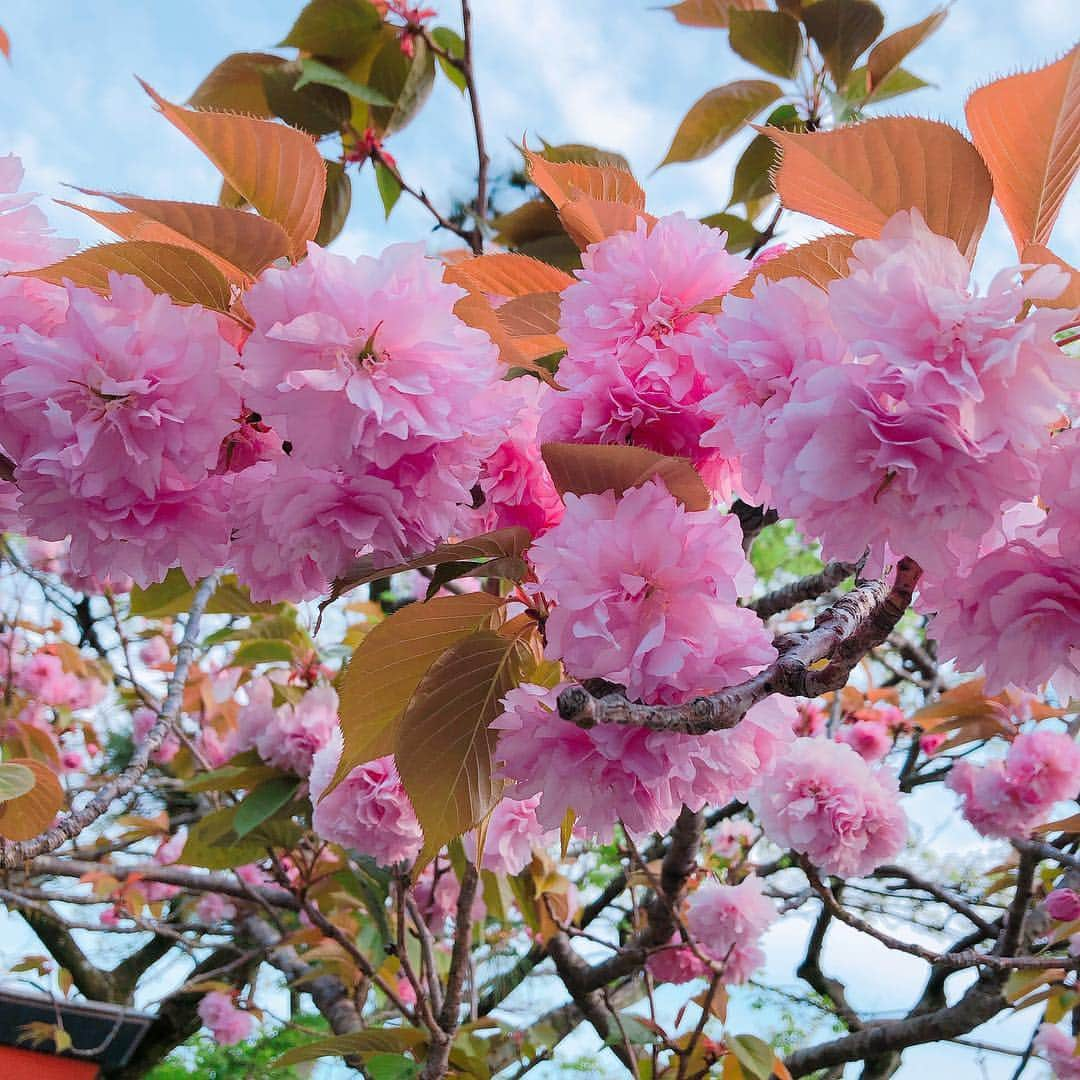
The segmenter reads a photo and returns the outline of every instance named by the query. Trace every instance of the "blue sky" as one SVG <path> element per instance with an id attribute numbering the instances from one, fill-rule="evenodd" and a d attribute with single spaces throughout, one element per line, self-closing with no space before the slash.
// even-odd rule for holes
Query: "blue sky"
<path id="1" fill-rule="evenodd" d="M 26 159 L 29 185 L 50 196 L 65 197 L 61 182 L 170 198 L 212 199 L 218 190 L 213 169 L 156 113 L 132 77 L 137 72 L 171 100 L 184 100 L 217 61 L 232 51 L 267 49 L 285 35 L 299 7 L 297 0 L 158 0 L 96 0 L 92 2 L 16 0 L 0 16 L 12 40 L 13 64 L 0 66 L 0 149 L 13 149 Z M 704 91 L 727 81 L 759 74 L 728 51 L 724 32 L 683 27 L 649 0 L 474 0 L 481 96 L 495 169 L 515 163 L 511 139 L 542 136 L 550 141 L 587 141 L 626 153 L 648 190 L 650 210 L 705 214 L 721 209 L 728 198 L 732 165 L 747 138 L 739 139 L 704 162 L 670 167 L 651 176 L 684 112 Z M 1080 1 L 1071 0 L 956 0 L 943 29 L 911 59 L 910 67 L 937 86 L 901 99 L 885 111 L 910 111 L 962 125 L 964 96 L 982 81 L 1054 58 L 1080 37 Z M 390 144 L 406 177 L 442 204 L 471 186 L 473 165 L 468 112 L 456 91 L 442 79 L 421 117 Z M 369 173 L 359 176 L 350 223 L 336 246 L 348 254 L 376 251 L 388 242 L 427 235 L 427 213 L 404 198 L 385 224 Z M 1012 246 L 995 212 L 982 247 L 981 276 L 1012 259 Z M 1053 245 L 1064 258 L 1080 262 L 1080 218 L 1075 197 L 1062 216 Z M 881 0 L 891 30 L 918 20 L 932 9 L 935 0 Z M 87 242 L 106 238 L 102 229 L 72 211 L 56 206 L 50 211 L 60 229 Z M 457 4 L 435 2 L 453 23 Z M 799 238 L 808 226 L 793 222 L 787 238 Z"/>
<path id="2" fill-rule="evenodd" d="M 232 51 L 267 49 L 285 35 L 300 5 L 292 0 L 158 0 L 152 4 L 130 0 L 16 0 L 0 8 L 0 21 L 12 40 L 13 64 L 0 64 L 0 154 L 14 149 L 26 162 L 29 187 L 54 197 L 70 197 L 62 183 L 163 197 L 212 200 L 218 187 L 215 173 L 195 149 L 157 115 L 132 76 L 137 73 L 172 100 L 184 100 L 216 62 Z M 650 210 L 704 214 L 723 209 L 742 138 L 706 161 L 651 174 L 688 106 L 710 87 L 756 74 L 728 51 L 723 32 L 683 28 L 648 0 L 474 0 L 481 98 L 496 171 L 516 163 L 510 140 L 541 136 L 552 142 L 590 142 L 625 153 L 648 190 Z M 1060 54 L 1080 36 L 1080 0 L 957 0 L 942 30 L 912 59 L 909 67 L 938 86 L 900 100 L 889 112 L 909 111 L 963 125 L 962 102 L 971 88 L 996 76 L 1039 64 Z M 467 109 L 456 91 L 442 79 L 419 120 L 390 143 L 405 176 L 443 205 L 472 183 L 471 131 Z M 859 1005 L 883 1009 L 917 993 L 924 966 L 841 931 L 825 957 L 832 972 L 850 981 Z M 427 213 L 404 198 L 386 224 L 368 172 L 357 183 L 352 217 L 335 247 L 347 253 L 375 252 L 389 242 L 429 235 Z M 911 1053 L 900 1076 L 1008 1077 L 1014 1066 L 1009 1060 L 990 1056 L 982 1067 L 949 1048 L 933 1047 Z M 788 976 L 806 927 L 787 920 L 770 938 L 770 974 Z M 981 277 L 1014 260 L 1012 245 L 995 211 L 978 262 Z M 932 833 L 931 847 L 943 862 L 978 854 L 980 842 L 963 826 Z M 1061 257 L 1080 264 L 1080 206 L 1075 195 L 1066 206 L 1052 244 Z M 935 0 L 881 0 L 891 30 L 915 22 L 932 9 Z M 91 221 L 59 206 L 48 211 L 62 232 L 88 242 L 107 238 Z M 979 1034 L 989 1041 L 1024 1045 L 1033 1017 L 999 1020 Z M 928 836 L 943 816 L 941 803 L 909 808 Z M 762 1021 L 748 1010 L 740 1017 L 751 1031 Z M 806 233 L 806 224 L 794 223 L 789 240 Z M 0 961 L 21 947 L 9 940 Z"/>

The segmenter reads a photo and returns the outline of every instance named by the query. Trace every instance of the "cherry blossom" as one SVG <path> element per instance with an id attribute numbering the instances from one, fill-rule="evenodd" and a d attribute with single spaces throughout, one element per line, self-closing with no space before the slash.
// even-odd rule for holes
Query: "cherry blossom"
<path id="1" fill-rule="evenodd" d="M 759 944 L 760 938 L 778 916 L 774 904 L 763 894 L 759 878 L 751 876 L 734 886 L 708 882 L 692 895 L 689 903 L 687 925 L 700 949 L 721 967 L 725 984 L 744 983 L 765 962 L 765 955 Z"/>
<path id="2" fill-rule="evenodd" d="M 211 1030 L 215 1041 L 224 1046 L 230 1046 L 243 1041 L 250 1036 L 255 1026 L 255 1019 L 252 1014 L 244 1010 L 237 1008 L 231 995 L 222 991 L 214 990 L 204 995 L 198 1006 L 198 1015 L 203 1024 Z"/>

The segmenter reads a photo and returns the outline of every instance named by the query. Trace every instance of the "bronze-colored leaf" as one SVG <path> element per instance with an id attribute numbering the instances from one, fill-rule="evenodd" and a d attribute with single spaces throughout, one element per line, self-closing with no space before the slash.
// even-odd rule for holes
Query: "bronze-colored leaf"
<path id="1" fill-rule="evenodd" d="M 602 200 L 589 195 L 576 193 L 558 209 L 559 218 L 569 236 L 581 250 L 616 233 L 635 230 L 639 220 L 645 220 L 649 228 L 655 223 L 656 217 L 625 203 Z"/>
<path id="2" fill-rule="evenodd" d="M 455 642 L 432 664 L 417 686 L 397 727 L 395 762 L 423 830 L 425 845 L 419 864 L 427 862 L 444 844 L 470 830 L 492 809 L 502 795 L 504 784 L 495 778 L 493 757 L 498 734 L 489 728 L 501 709 L 501 699 L 519 683 L 534 654 L 521 640 L 482 630 Z"/>
<path id="3" fill-rule="evenodd" d="M 280 225 L 289 237 L 291 257 L 298 259 L 304 255 L 307 242 L 316 236 L 326 184 L 326 173 L 322 158 L 311 136 L 281 124 L 239 115 L 184 109 L 165 100 L 145 82 L 141 84 L 168 120 L 193 142 L 217 167 L 227 182 L 261 214 Z"/>
<path id="4" fill-rule="evenodd" d="M 884 17 L 880 9 L 870 0 L 817 0 L 802 11 L 802 19 L 808 34 L 817 46 L 838 89 L 843 87 L 857 58 L 875 41 L 884 28 Z"/>
<path id="5" fill-rule="evenodd" d="M 786 13 L 760 10 L 732 10 L 729 14 L 729 43 L 733 51 L 762 70 L 782 78 L 793 78 L 797 73 L 802 56 L 803 40 L 798 21 Z"/>
<path id="6" fill-rule="evenodd" d="M 560 292 L 576 279 L 555 267 L 524 255 L 507 253 L 497 253 L 466 258 L 447 266 L 443 279 L 472 291 L 499 297 L 518 297 L 540 292 Z"/>
<path id="7" fill-rule="evenodd" d="M 530 178 L 558 209 L 579 193 L 606 202 L 624 203 L 639 211 L 645 207 L 645 192 L 631 173 L 623 169 L 606 166 L 593 166 L 570 162 L 552 162 L 526 148 L 522 151 L 526 159 Z"/>
<path id="8" fill-rule="evenodd" d="M 394 751 L 398 721 L 426 670 L 454 643 L 488 625 L 505 600 L 480 592 L 434 599 L 405 606 L 376 625 L 361 641 L 339 681 L 339 710 L 344 746 L 339 767 L 327 791 L 332 790 L 355 766 Z"/>
<path id="9" fill-rule="evenodd" d="M 760 129 L 782 149 L 781 161 L 774 174 L 774 184 L 786 208 L 806 213 L 860 236 L 877 237 L 888 218 L 899 210 L 918 209 L 933 232 L 952 238 L 963 253 L 971 260 L 989 213 L 992 182 L 978 151 L 957 131 L 944 123 L 908 117 L 885 117 L 825 132 L 795 133 L 771 127 Z"/>
<path id="10" fill-rule="evenodd" d="M 557 338 L 559 328 L 561 297 L 558 292 L 539 292 L 513 298 L 495 309 L 496 317 L 504 329 L 513 337 L 536 335 L 553 335 Z"/>
<path id="11" fill-rule="evenodd" d="M 284 65 L 287 61 L 271 53 L 242 52 L 227 56 L 209 73 L 188 100 L 187 105 L 197 108 L 240 113 L 268 119 L 274 115 L 267 102 L 263 82 L 263 71 Z"/>
<path id="12" fill-rule="evenodd" d="M 738 80 L 707 92 L 693 105 L 680 124 L 661 166 L 673 163 L 696 161 L 708 156 L 739 131 L 750 120 L 782 95 L 782 89 L 774 83 L 763 80 Z"/>
<path id="13" fill-rule="evenodd" d="M 730 295 L 747 297 L 751 295 L 756 282 L 761 279 L 776 281 L 791 277 L 803 278 L 824 289 L 828 287 L 830 282 L 847 275 L 847 266 L 856 237 L 844 234 L 834 234 L 810 241 L 787 250 L 780 255 L 761 264 L 731 290 Z"/>
<path id="14" fill-rule="evenodd" d="M 906 57 L 932 35 L 941 25 L 947 16 L 947 8 L 939 8 L 918 23 L 895 32 L 878 42 L 870 52 L 867 62 L 866 91 L 871 97 L 893 73 L 899 70 Z"/>
<path id="15" fill-rule="evenodd" d="M 10 841 L 22 841 L 31 839 L 52 825 L 55 816 L 65 803 L 64 792 L 55 773 L 48 766 L 37 760 L 29 758 L 11 759 L 10 764 L 20 766 L 31 772 L 34 778 L 33 787 L 22 794 L 0 803 L 0 837 Z"/>
<path id="16" fill-rule="evenodd" d="M 734 11 L 759 10 L 767 9 L 766 0 L 681 0 L 681 2 L 670 5 L 667 8 L 679 23 L 689 26 L 712 28 L 728 28 L 730 14 Z"/>
<path id="17" fill-rule="evenodd" d="M 102 244 L 76 253 L 54 264 L 31 271 L 18 272 L 17 276 L 32 277 L 58 284 L 68 281 L 104 294 L 110 291 L 108 276 L 110 272 L 136 275 L 154 292 L 168 295 L 180 304 L 195 304 L 229 314 L 231 298 L 230 285 L 223 273 L 206 258 L 192 249 L 155 241 L 137 240 Z"/>
<path id="18" fill-rule="evenodd" d="M 1066 195 L 1080 167 L 1080 44 L 1060 60 L 1040 69 L 997 80 L 975 91 L 968 99 L 965 112 L 975 144 L 985 160 L 993 177 L 994 193 L 1020 253 L 1029 242 L 1046 246 Z"/>
<path id="19" fill-rule="evenodd" d="M 612 490 L 617 496 L 654 478 L 659 478 L 678 501 L 689 511 L 706 510 L 710 504 L 710 495 L 699 475 L 686 459 L 666 456 L 641 447 L 614 445 L 547 443 L 540 450 L 559 494 L 597 494 Z"/>

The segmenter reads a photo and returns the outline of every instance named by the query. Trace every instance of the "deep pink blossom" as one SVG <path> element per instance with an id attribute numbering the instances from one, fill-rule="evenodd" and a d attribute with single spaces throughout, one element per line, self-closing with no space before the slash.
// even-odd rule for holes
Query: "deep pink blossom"
<path id="1" fill-rule="evenodd" d="M 531 861 L 534 848 L 541 847 L 548 832 L 537 820 L 536 811 L 541 796 L 537 795 L 521 800 L 506 798 L 498 803 L 492 813 L 488 824 L 483 856 L 479 868 L 498 873 L 514 875 L 522 871 Z M 474 860 L 476 844 L 474 834 L 470 833 L 466 838 L 466 853 Z"/>
<path id="2" fill-rule="evenodd" d="M 136 745 L 140 744 L 157 721 L 157 712 L 145 706 L 139 706 L 132 712 L 132 724 L 133 738 Z M 174 732 L 170 731 L 165 737 L 160 746 L 151 755 L 151 760 L 159 764 L 168 764 L 175 758 L 181 747 L 178 735 Z"/>
<path id="3" fill-rule="evenodd" d="M 797 711 L 796 717 L 793 721 L 793 730 L 796 735 L 804 737 L 812 737 L 825 733 L 828 719 L 825 710 L 816 702 L 811 700 L 797 699 L 796 703 Z"/>
<path id="4" fill-rule="evenodd" d="M 537 540 L 529 551 L 542 593 L 555 604 L 546 625 L 548 655 L 563 659 L 569 671 L 579 678 L 600 677 L 625 685 L 630 697 L 654 701 L 678 701 L 697 691 L 709 692 L 736 683 L 776 657 L 769 634 L 751 611 L 736 606 L 737 598 L 751 590 L 754 575 L 741 549 L 741 529 L 736 518 L 712 509 L 688 513 L 658 480 L 652 480 L 616 499 L 612 493 L 566 497 L 566 512 L 561 522 Z"/>
<path id="5" fill-rule="evenodd" d="M 693 345 L 713 317 L 693 310 L 697 305 L 726 293 L 745 275 L 750 263 L 725 251 L 725 235 L 679 213 L 664 217 L 651 226 L 640 220 L 635 229 L 609 237 L 585 251 L 578 281 L 563 292 L 560 333 L 569 350 L 559 366 L 559 382 L 567 390 L 546 397 L 540 427 L 541 441 L 632 443 L 662 452 L 689 457 L 721 491 L 731 482 L 727 465 L 716 451 L 701 447 L 701 436 L 712 423 L 701 402 L 715 387 L 695 359 Z"/>
<path id="6" fill-rule="evenodd" d="M 752 875 L 736 886 L 722 885 L 709 881 L 690 897 L 687 925 L 701 951 L 723 966 L 723 981 L 728 984 L 746 982 L 765 961 L 765 955 L 759 944 L 760 938 L 778 916 L 774 904 L 763 894 L 760 880 Z"/>
<path id="7" fill-rule="evenodd" d="M 1076 1053 L 1078 1041 L 1053 1024 L 1043 1023 L 1039 1029 L 1033 1045 L 1035 1050 L 1046 1058 L 1050 1065 L 1056 1080 L 1080 1080 L 1080 1057 Z"/>
<path id="8" fill-rule="evenodd" d="M 778 844 L 805 854 L 823 873 L 861 877 L 900 852 L 906 836 L 906 822 L 898 801 L 897 779 L 886 772 L 874 771 L 847 745 L 823 739 L 798 739 L 781 754 L 779 761 L 762 784 L 751 795 L 750 801 L 768 837 Z"/>
<path id="9" fill-rule="evenodd" d="M 708 967 L 688 946 L 681 944 L 681 940 L 676 933 L 667 946 L 650 953 L 646 962 L 646 968 L 657 982 L 676 984 L 683 984 L 708 975 Z"/>
<path id="10" fill-rule="evenodd" d="M 947 740 L 948 736 L 944 733 L 940 732 L 928 732 L 921 736 L 919 742 L 921 751 L 928 756 L 932 756 L 937 753 Z"/>
<path id="11" fill-rule="evenodd" d="M 327 788 L 337 769 L 343 745 L 340 729 L 335 727 L 330 741 L 316 754 L 310 777 L 311 798 L 314 809 L 312 822 L 314 831 L 324 839 L 369 855 L 383 866 L 414 859 L 420 852 L 423 839 L 419 824 L 391 756 L 383 757 L 353 768 L 341 783 L 328 793 Z"/>
<path id="12" fill-rule="evenodd" d="M 448 921 L 455 919 L 460 895 L 460 883 L 454 871 L 444 863 L 437 867 L 433 861 L 424 870 L 415 884 L 414 893 L 419 910 L 430 928 L 438 934 L 445 933 Z M 477 889 L 470 913 L 472 923 L 479 922 L 485 918 L 486 910 L 482 890 Z M 571 911 L 577 911 L 575 905 Z"/>
<path id="13" fill-rule="evenodd" d="M 226 1046 L 234 1045 L 248 1038 L 255 1028 L 255 1018 L 251 1013 L 237 1008 L 231 995 L 224 992 L 215 990 L 204 995 L 198 1006 L 198 1015 L 203 1024 L 210 1029 L 215 1040 L 220 1044 Z"/>
<path id="14" fill-rule="evenodd" d="M 837 740 L 850 746 L 867 762 L 874 763 L 886 756 L 892 746 L 892 740 L 886 722 L 878 719 L 859 719 L 840 728 L 836 735 Z"/>
<path id="15" fill-rule="evenodd" d="M 1053 890 L 1048 894 L 1044 903 L 1044 908 L 1051 918 L 1061 921 L 1070 922 L 1080 919 L 1080 896 L 1074 890 L 1067 888 L 1058 888 Z"/>

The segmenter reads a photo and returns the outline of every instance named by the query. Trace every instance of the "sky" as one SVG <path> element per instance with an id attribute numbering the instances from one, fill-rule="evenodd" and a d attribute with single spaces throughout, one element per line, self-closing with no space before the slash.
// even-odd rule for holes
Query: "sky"
<path id="1" fill-rule="evenodd" d="M 219 186 L 213 169 L 185 139 L 158 116 L 132 76 L 139 74 L 170 100 L 183 101 L 217 62 L 232 51 L 267 50 L 285 35 L 300 5 L 294 0 L 93 0 L 10 0 L 0 5 L 0 22 L 12 41 L 12 64 L 0 63 L 0 154 L 13 150 L 26 161 L 27 187 L 53 198 L 71 198 L 64 184 L 168 198 L 212 201 Z M 681 27 L 650 0 L 474 0 L 479 88 L 495 173 L 512 168 L 518 159 L 511 141 L 587 142 L 624 153 L 647 189 L 650 211 L 703 215 L 724 209 L 733 166 L 748 137 L 739 139 L 705 161 L 653 172 L 686 110 L 706 89 L 759 74 L 728 51 L 723 32 Z M 908 63 L 912 70 L 935 85 L 876 113 L 915 113 L 963 126 L 963 102 L 969 90 L 995 77 L 1038 65 L 1062 54 L 1080 35 L 1080 0 L 955 0 L 945 25 Z M 405 176 L 442 206 L 473 183 L 470 119 L 461 95 L 441 79 L 419 119 L 389 144 Z M 843 929 L 835 935 L 825 956 L 830 972 L 850 982 L 853 1000 L 866 1009 L 885 1009 L 915 998 L 926 968 L 919 960 L 884 953 L 878 945 Z M 386 223 L 369 170 L 356 181 L 352 216 L 334 248 L 348 254 L 375 253 L 390 242 L 431 237 L 427 212 L 404 197 Z M 976 1063 L 967 1051 L 932 1046 L 908 1053 L 899 1080 L 946 1075 L 1001 1080 L 1012 1075 L 1015 1061 L 990 1054 Z M 937 830 L 942 803 L 913 800 L 912 815 L 942 863 L 978 855 L 980 840 L 962 825 Z M 784 920 L 768 937 L 769 973 L 797 986 L 792 973 L 807 926 L 797 918 Z M 994 210 L 976 268 L 982 279 L 1016 259 L 1003 224 Z M 1065 259 L 1080 264 L 1080 202 L 1075 194 L 1066 205 L 1050 246 Z M 1035 1018 L 1023 1015 L 995 1021 L 977 1033 L 987 1042 L 1024 1046 Z M 90 219 L 57 205 L 47 208 L 59 231 L 88 243 L 108 238 Z M 934 0 L 880 0 L 891 30 L 916 22 L 931 10 Z M 755 1030 L 763 1019 L 738 995 L 734 1011 L 744 1030 Z M 789 226 L 789 241 L 813 233 L 804 221 Z M 8 937 L 0 947 L 0 962 L 10 960 L 18 945 Z M 448 12 L 445 22 L 456 25 L 455 6 L 430 0 Z M 543 1067 L 535 1075 L 557 1076 L 557 1067 Z M 958 993 L 966 976 L 955 976 L 951 992 Z"/>

